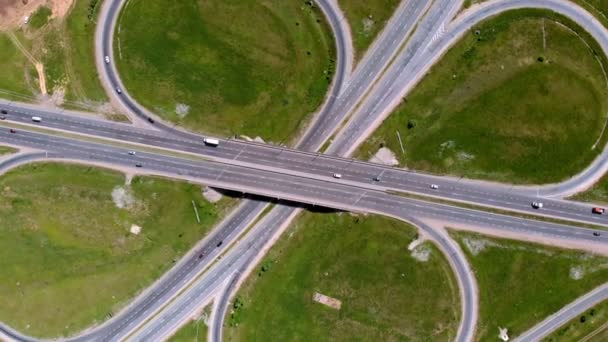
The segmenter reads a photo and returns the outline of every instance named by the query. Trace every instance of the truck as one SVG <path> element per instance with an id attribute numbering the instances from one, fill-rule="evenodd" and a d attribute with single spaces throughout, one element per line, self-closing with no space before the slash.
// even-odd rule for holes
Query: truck
<path id="1" fill-rule="evenodd" d="M 203 141 L 205 145 L 211 146 L 215 147 L 219 145 L 219 140 L 214 138 L 204 138 Z"/>

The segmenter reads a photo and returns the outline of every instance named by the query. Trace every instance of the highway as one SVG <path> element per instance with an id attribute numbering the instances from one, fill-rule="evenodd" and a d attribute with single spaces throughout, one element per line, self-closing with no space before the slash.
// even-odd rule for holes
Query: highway
<path id="1" fill-rule="evenodd" d="M 42 117 L 42 126 L 77 133 L 82 133 L 151 146 L 189 152 L 224 162 L 263 168 L 277 168 L 286 173 L 305 173 L 322 177 L 330 177 L 336 173 L 341 174 L 343 181 L 354 181 L 378 188 L 407 192 L 449 200 L 521 212 L 529 214 L 549 216 L 562 219 L 608 226 L 608 216 L 596 215 L 591 214 L 592 205 L 557 199 L 540 199 L 536 194 L 517 191 L 512 187 L 486 182 L 467 181 L 451 177 L 441 177 L 350 159 L 296 150 L 264 144 L 234 140 L 225 140 L 217 147 L 205 146 L 201 139 L 177 138 L 163 132 L 132 127 L 128 125 L 70 116 L 40 110 L 24 109 L 11 104 L 3 104 L 2 108 L 8 109 L 7 120 L 30 124 L 32 115 Z M 545 207 L 541 210 L 533 209 L 530 203 L 541 200 Z M 437 184 L 439 189 L 430 189 L 431 184 Z M 381 181 L 373 181 L 377 176 Z"/>
<path id="2" fill-rule="evenodd" d="M 541 322 L 529 330 L 517 337 L 514 341 L 518 342 L 539 341 L 553 332 L 566 323 L 582 314 L 587 310 L 599 303 L 608 299 L 608 282 L 581 297 L 576 300 Z"/>

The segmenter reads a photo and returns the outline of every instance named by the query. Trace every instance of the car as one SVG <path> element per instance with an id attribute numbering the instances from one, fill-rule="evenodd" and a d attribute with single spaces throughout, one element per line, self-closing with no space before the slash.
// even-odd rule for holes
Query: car
<path id="1" fill-rule="evenodd" d="M 212 138 L 204 138 L 203 140 L 204 144 L 208 146 L 217 147 L 219 144 L 220 143 L 218 139 Z"/>
<path id="2" fill-rule="evenodd" d="M 334 178 L 338 179 L 342 178 L 342 174 L 338 173 L 334 173 L 333 176 Z"/>
<path id="3" fill-rule="evenodd" d="M 137 167 L 140 168 L 144 165 L 140 164 L 142 163 L 138 163 L 134 165 Z"/>
<path id="4" fill-rule="evenodd" d="M 0 120 L 6 120 L 6 116 L 2 115 L 0 116 Z"/>
<path id="5" fill-rule="evenodd" d="M 0 113 L 3 114 L 7 114 L 7 110 L 2 109 L 1 111 L 0 109 Z"/>
<path id="6" fill-rule="evenodd" d="M 592 207 L 592 213 L 601 215 L 605 213 L 605 209 L 603 208 L 598 207 L 594 207 L 593 209 Z"/>
<path id="7" fill-rule="evenodd" d="M 148 122 L 153 124 L 155 122 L 153 118 L 149 117 L 147 119 Z"/>
<path id="8" fill-rule="evenodd" d="M 120 94 L 122 94 L 122 90 L 118 87 L 115 88 L 117 93 Z"/>
<path id="9" fill-rule="evenodd" d="M 42 120 L 42 118 L 37 116 L 32 116 L 31 120 L 34 122 L 40 123 Z"/>
<path id="10" fill-rule="evenodd" d="M 596 236 L 596 237 L 602 235 L 598 232 L 594 232 L 593 235 Z"/>
<path id="11" fill-rule="evenodd" d="M 134 151 L 128 151 L 128 154 L 130 155 L 134 155 L 137 153 Z"/>
<path id="12" fill-rule="evenodd" d="M 199 254 L 198 259 L 202 259 L 203 258 L 203 254 Z"/>
<path id="13" fill-rule="evenodd" d="M 440 187 L 436 184 L 431 184 L 430 187 L 431 189 L 436 190 Z"/>
<path id="14" fill-rule="evenodd" d="M 106 55 L 104 58 L 105 63 L 108 64 L 109 64 L 110 60 L 109 56 Z"/>
<path id="15" fill-rule="evenodd" d="M 220 247 L 222 245 L 223 241 L 219 241 L 216 246 L 216 247 Z"/>
<path id="16" fill-rule="evenodd" d="M 543 208 L 543 203 L 541 202 L 535 201 L 531 203 L 531 206 L 535 209 L 539 209 Z"/>
<path id="17" fill-rule="evenodd" d="M 373 179 L 374 181 L 379 182 L 381 180 L 380 176 L 375 176 Z"/>
<path id="18" fill-rule="evenodd" d="M 8 130 L 11 132 L 9 133 L 16 133 L 16 130 L 12 129 Z"/>

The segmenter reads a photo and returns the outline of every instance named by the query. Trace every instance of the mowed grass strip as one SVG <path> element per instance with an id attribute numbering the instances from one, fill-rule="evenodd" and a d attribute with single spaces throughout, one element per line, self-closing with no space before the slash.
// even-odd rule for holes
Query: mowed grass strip
<path id="1" fill-rule="evenodd" d="M 121 14 L 115 48 L 117 63 L 125 85 L 136 99 L 152 111 L 166 119 L 192 129 L 224 136 L 235 134 L 258 136 L 274 142 L 287 142 L 302 125 L 309 115 L 319 107 L 323 100 L 333 75 L 335 47 L 324 17 L 318 8 L 307 5 L 304 1 L 252 0 L 220 1 L 153 1 L 131 0 Z"/>
<path id="2" fill-rule="evenodd" d="M 504 239 L 496 239 L 477 234 L 452 231 L 451 234 L 461 246 L 468 258 L 478 283 L 479 295 L 479 318 L 476 341 L 496 341 L 499 333 L 499 327 L 508 329 L 509 336 L 514 338 L 574 300 L 608 280 L 608 258 L 583 252 L 559 249 L 536 244 Z"/>
<path id="3" fill-rule="evenodd" d="M 573 24 L 565 19 L 545 11 L 521 10 L 506 13 L 482 23 L 473 29 L 452 48 L 360 149 L 359 157 L 367 159 L 384 145 L 394 151 L 401 165 L 427 172 L 518 183 L 546 183 L 560 181 L 579 172 L 594 159 L 604 147 L 607 134 L 602 134 L 608 109 L 607 82 L 604 71 L 606 58 L 597 54 L 596 43 L 592 41 Z M 405 154 L 401 150 L 397 132 L 399 132 L 404 146 Z"/>
<path id="4" fill-rule="evenodd" d="M 417 260 L 407 248 L 416 235 L 415 228 L 401 222 L 376 216 L 352 216 L 346 213 L 336 214 L 304 213 L 280 239 L 243 285 L 229 311 L 224 332 L 225 339 L 229 341 L 372 341 L 417 340 L 454 341 L 459 321 L 459 294 L 456 281 L 445 258 L 431 243 L 425 243 L 416 250 L 419 258 L 429 257 L 425 262 Z M 337 310 L 312 300 L 316 292 L 341 301 L 341 308 Z"/>
<path id="5" fill-rule="evenodd" d="M 393 14 L 400 2 L 399 0 L 339 0 L 338 3 L 348 21 L 352 31 L 353 44 L 355 49 L 355 56 L 357 60 L 361 59 L 368 48 L 385 26 L 387 22 Z"/>
<path id="6" fill-rule="evenodd" d="M 65 336 L 102 322 L 115 313 L 138 293 L 157 279 L 181 256 L 206 234 L 233 202 L 226 198 L 213 205 L 202 198 L 200 186 L 150 177 L 136 177 L 126 186 L 124 174 L 103 169 L 65 164 L 32 164 L 13 170 L 0 178 L 0 276 L 0 320 L 26 334 L 38 337 L 50 337 Z M 197 224 L 192 207 L 192 200 L 197 205 L 202 224 Z M 142 227 L 138 235 L 130 233 L 132 224 Z"/>
<path id="7" fill-rule="evenodd" d="M 591 342 L 596 338 L 596 341 L 605 341 L 608 336 L 608 300 L 595 305 L 561 327 L 552 334 L 543 339 L 544 342 L 588 341 Z M 601 337 L 603 331 L 603 339 L 597 339 Z"/>

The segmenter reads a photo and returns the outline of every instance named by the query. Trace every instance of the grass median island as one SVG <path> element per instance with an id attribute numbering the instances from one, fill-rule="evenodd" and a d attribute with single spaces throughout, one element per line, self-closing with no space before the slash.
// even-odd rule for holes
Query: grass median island
<path id="1" fill-rule="evenodd" d="M 587 310 L 574 319 L 567 323 L 552 334 L 543 339 L 544 342 L 581 341 L 605 341 L 608 336 L 608 301 L 604 301 Z"/>
<path id="2" fill-rule="evenodd" d="M 199 342 L 207 341 L 208 328 L 207 323 L 208 318 L 211 312 L 211 306 L 206 307 L 202 316 L 196 319 L 181 327 L 172 337 L 168 339 L 168 342 Z"/>
<path id="3" fill-rule="evenodd" d="M 227 198 L 213 205 L 202 198 L 200 186 L 150 177 L 134 177 L 130 185 L 125 185 L 125 178 L 123 174 L 103 169 L 65 164 L 32 164 L 11 171 L 0 178 L 0 277 L 5 280 L 0 283 L 0 320 L 28 335 L 39 337 L 56 337 L 75 333 L 95 323 L 101 323 L 164 273 L 181 256 L 206 234 L 233 202 Z M 196 203 L 202 223 L 197 225 L 191 201 Z M 141 228 L 139 234 L 132 234 L 133 224 Z"/>
<path id="4" fill-rule="evenodd" d="M 349 23 L 352 31 L 353 44 L 355 48 L 355 56 L 357 60 L 361 59 L 367 49 L 377 37 L 384 27 L 400 3 L 400 0 L 339 0 L 338 3 Z"/>
<path id="5" fill-rule="evenodd" d="M 331 80 L 335 61 L 335 47 L 324 17 L 318 8 L 312 8 L 303 1 L 265 1 L 241 0 L 227 2 L 222 0 L 198 1 L 155 1 L 131 0 L 121 14 L 115 47 L 116 59 L 121 76 L 130 93 L 146 107 L 166 119 L 191 129 L 220 135 L 245 134 L 276 142 L 287 141 L 322 103 Z"/>
<path id="6" fill-rule="evenodd" d="M 381 147 L 388 147 L 394 152 L 401 165 L 412 169 L 436 173 L 517 183 L 547 183 L 560 181 L 579 172 L 603 149 L 608 133 L 603 131 L 608 110 L 607 81 L 603 69 L 607 66 L 605 57 L 594 54 L 596 44 L 569 21 L 549 12 L 534 10 L 520 10 L 506 13 L 482 23 L 474 28 L 441 59 L 414 90 L 405 98 L 397 109 L 359 150 L 359 157 L 367 159 Z M 400 134 L 404 148 L 403 153 L 396 133 Z"/>
<path id="7" fill-rule="evenodd" d="M 0 146 L 0 156 L 9 155 L 7 154 L 12 154 L 18 151 L 17 149 L 10 147 L 4 146 Z"/>
<path id="8" fill-rule="evenodd" d="M 431 243 L 424 243 L 412 252 L 408 250 L 408 245 L 417 234 L 414 228 L 401 222 L 376 216 L 352 216 L 346 213 L 336 214 L 305 213 L 277 242 L 243 285 L 229 310 L 224 332 L 227 341 L 288 341 L 292 340 L 329 341 L 454 340 L 459 322 L 459 291 L 451 270 L 443 255 Z M 313 300 L 315 292 L 342 301 L 339 310 Z"/>
<path id="9" fill-rule="evenodd" d="M 586 202 L 593 202 L 597 203 L 608 204 L 608 176 L 604 175 L 601 179 L 590 188 L 583 192 L 576 194 L 568 199 Z"/>
<path id="10" fill-rule="evenodd" d="M 479 318 L 476 341 L 494 341 L 498 339 L 499 327 L 508 329 L 509 336 L 514 338 L 571 302 L 600 285 L 608 281 L 608 258 L 593 255 L 589 253 L 554 248 L 536 244 L 503 239 L 496 239 L 477 234 L 452 231 L 451 235 L 458 241 L 468 258 L 477 280 L 479 292 Z"/>

